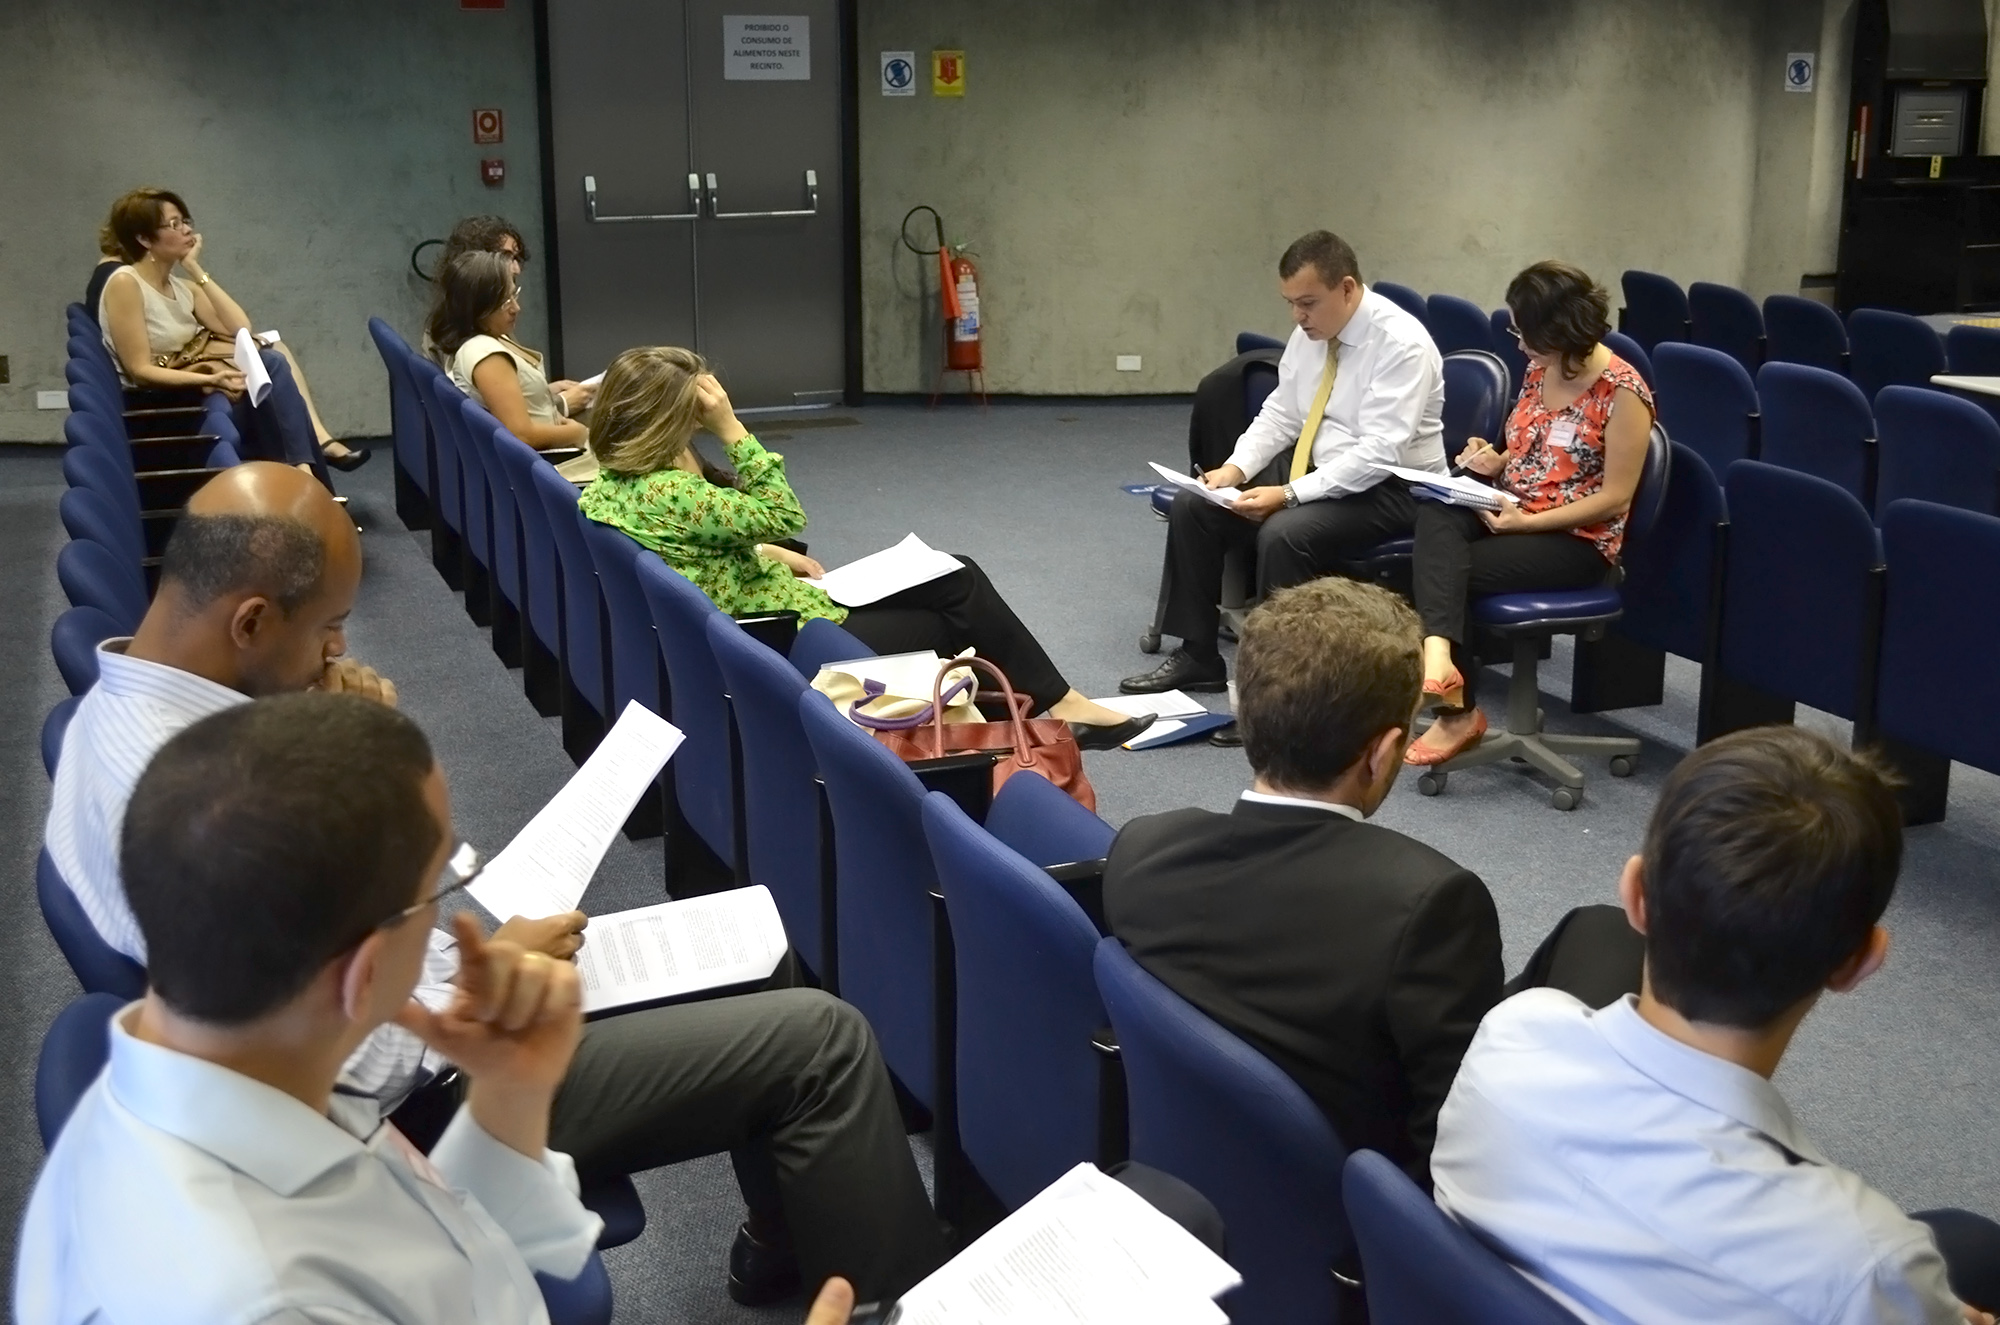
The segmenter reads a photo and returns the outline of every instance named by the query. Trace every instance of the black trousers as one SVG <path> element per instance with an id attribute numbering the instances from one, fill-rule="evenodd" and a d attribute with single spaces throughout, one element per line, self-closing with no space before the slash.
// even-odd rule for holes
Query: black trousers
<path id="1" fill-rule="evenodd" d="M 1576 908 L 1567 913 L 1537 948 L 1519 974 L 1503 986 L 1504 998 L 1531 988 L 1554 988 L 1567 992 L 1593 1008 L 1605 1007 L 1626 995 L 1640 992 L 1644 953 L 1643 936 L 1633 929 L 1621 907 L 1598 903 Z"/>
<path id="2" fill-rule="evenodd" d="M 1181 638 L 1191 654 L 1205 658 L 1216 655 L 1220 619 L 1219 603 L 1225 556 L 1233 548 L 1254 548 L 1257 562 L 1256 593 L 1260 596 L 1328 574 L 1342 561 L 1359 557 L 1381 542 L 1410 533 L 1418 505 L 1401 482 L 1389 479 L 1359 494 L 1315 501 L 1278 511 L 1259 524 L 1184 491 L 1177 494 L 1169 516 L 1168 551 L 1171 580 L 1162 631 Z"/>
<path id="3" fill-rule="evenodd" d="M 1954 1293 L 1966 1304 L 1990 1313 L 2000 1311 L 2000 1224 L 1984 1216 L 1954 1208 L 1914 1213 L 1913 1218 L 1931 1227 L 1946 1267 L 1948 1281 Z"/>
<path id="4" fill-rule="evenodd" d="M 1473 509 L 1425 501 L 1416 504 L 1413 597 L 1426 636 L 1440 636 L 1453 642 L 1453 661 L 1466 684 L 1466 704 L 1472 704 L 1477 669 L 1464 653 L 1468 604 L 1473 595 L 1522 591 L 1582 588 L 1604 584 L 1614 572 L 1590 542 L 1569 532 L 1493 534 Z"/>
<path id="5" fill-rule="evenodd" d="M 949 657 L 969 647 L 1004 671 L 1016 691 L 1031 696 L 1036 714 L 1047 710 L 1072 688 L 974 560 L 954 552 L 964 569 L 851 611 L 843 627 L 881 655 L 927 650 Z"/>

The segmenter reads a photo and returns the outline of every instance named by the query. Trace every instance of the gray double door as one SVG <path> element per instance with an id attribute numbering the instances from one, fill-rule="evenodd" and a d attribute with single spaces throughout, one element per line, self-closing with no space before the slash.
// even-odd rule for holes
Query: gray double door
<path id="1" fill-rule="evenodd" d="M 836 0 L 777 0 L 785 14 L 744 16 L 742 0 L 726 6 L 718 0 L 549 0 L 547 14 L 554 211 L 563 372 L 578 378 L 601 371 L 618 352 L 636 345 L 663 344 L 695 348 L 711 361 L 739 409 L 823 403 L 838 399 L 844 379 L 843 179 L 840 44 Z M 758 40 L 784 45 L 781 62 L 743 59 Z"/>

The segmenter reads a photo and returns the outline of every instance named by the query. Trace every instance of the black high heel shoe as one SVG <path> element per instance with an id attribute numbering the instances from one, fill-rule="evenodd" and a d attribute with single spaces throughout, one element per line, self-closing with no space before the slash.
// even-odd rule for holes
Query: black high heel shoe
<path id="1" fill-rule="evenodd" d="M 1081 750 L 1107 750 L 1114 749 L 1137 736 L 1152 726 L 1157 719 L 1157 715 L 1148 713 L 1115 725 L 1105 726 L 1071 722 L 1069 727 Z"/>
<path id="2" fill-rule="evenodd" d="M 372 456 L 372 449 L 349 447 L 344 455 L 335 456 L 327 453 L 324 447 L 321 448 L 321 457 L 327 465 L 344 472 L 353 472 L 369 462 Z"/>

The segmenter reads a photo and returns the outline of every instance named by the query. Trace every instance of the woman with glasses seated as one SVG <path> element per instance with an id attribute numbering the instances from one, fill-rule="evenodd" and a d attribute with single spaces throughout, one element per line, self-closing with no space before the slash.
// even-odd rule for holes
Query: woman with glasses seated
<path id="1" fill-rule="evenodd" d="M 439 273 L 436 300 L 426 331 L 434 358 L 446 369 L 454 383 L 482 405 L 517 438 L 537 450 L 585 446 L 588 430 L 577 417 L 589 408 L 595 388 L 571 382 L 550 383 L 544 374 L 542 355 L 511 338 L 522 306 L 516 279 L 520 261 L 506 252 L 470 249 L 450 258 Z M 587 472 L 575 473 L 576 460 L 560 467 L 573 481 L 587 481 L 595 472 L 594 462 L 579 456 Z"/>
<path id="2" fill-rule="evenodd" d="M 881 655 L 930 650 L 949 657 L 969 647 L 1005 672 L 1017 693 L 1029 695 L 1035 711 L 1068 721 L 1083 749 L 1110 749 L 1145 731 L 1154 715 L 1134 719 L 1094 703 L 1072 688 L 974 561 L 960 555 L 962 569 L 859 608 L 842 607 L 809 580 L 825 575 L 820 563 L 777 542 L 803 530 L 807 516 L 787 480 L 783 456 L 766 451 L 736 416 L 727 394 L 699 355 L 678 347 L 627 349 L 606 370 L 587 433 L 601 472 L 581 495 L 583 515 L 624 532 L 694 582 L 724 613 L 739 616 L 785 611 L 833 620 Z M 693 443 L 703 429 L 721 441 L 736 472 L 727 475 L 705 465 Z"/>
<path id="3" fill-rule="evenodd" d="M 1596 586 L 1616 575 L 1625 521 L 1643 466 L 1654 415 L 1652 394 L 1636 370 L 1600 342 L 1609 331 L 1609 296 L 1586 273 L 1567 264 L 1547 260 L 1516 275 L 1506 293 L 1513 331 L 1531 365 L 1508 420 L 1501 449 L 1473 437 L 1455 462 L 1464 470 L 1493 481 L 1500 500 L 1497 512 L 1421 501 L 1416 526 L 1413 597 L 1424 627 L 1424 698 L 1437 708 L 1437 721 L 1406 751 L 1406 762 L 1419 766 L 1440 764 L 1480 741 L 1488 726 L 1473 700 L 1477 666 L 1463 653 L 1469 599 L 1474 595 Z"/>
<path id="4" fill-rule="evenodd" d="M 180 195 L 166 189 L 142 188 L 123 195 L 113 205 L 99 236 L 104 258 L 89 284 L 98 299 L 92 311 L 123 380 L 129 387 L 194 387 L 240 397 L 245 380 L 233 360 L 235 332 L 252 326 L 249 316 L 200 264 L 203 242 Z M 321 420 L 305 378 L 289 348 L 281 342 L 267 351 L 284 357 L 306 409 L 320 458 L 347 472 L 366 464 L 371 452 L 349 448 L 334 438 Z M 302 463 L 303 457 L 287 453 L 283 458 Z"/>

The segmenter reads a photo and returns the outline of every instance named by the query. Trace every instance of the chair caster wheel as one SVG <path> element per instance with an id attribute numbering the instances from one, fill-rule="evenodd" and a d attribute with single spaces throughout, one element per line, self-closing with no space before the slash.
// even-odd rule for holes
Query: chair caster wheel
<path id="1" fill-rule="evenodd" d="M 1566 787 L 1557 787 L 1551 795 L 1551 803 L 1554 808 L 1564 811 L 1574 810 L 1581 802 L 1581 791 Z"/>
<path id="2" fill-rule="evenodd" d="M 1432 797 L 1439 795 L 1446 787 L 1448 774 L 1443 772 L 1427 772 L 1420 775 L 1417 780 L 1417 786 L 1421 795 Z"/>
<path id="3" fill-rule="evenodd" d="M 1142 652 L 1148 654 L 1157 654 L 1161 646 L 1161 634 L 1151 631 L 1142 634 L 1139 640 L 1139 647 Z"/>
<path id="4" fill-rule="evenodd" d="M 1636 762 L 1634 756 L 1618 755 L 1612 757 L 1609 762 L 1609 770 L 1612 777 L 1630 777 L 1635 770 Z"/>

